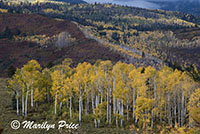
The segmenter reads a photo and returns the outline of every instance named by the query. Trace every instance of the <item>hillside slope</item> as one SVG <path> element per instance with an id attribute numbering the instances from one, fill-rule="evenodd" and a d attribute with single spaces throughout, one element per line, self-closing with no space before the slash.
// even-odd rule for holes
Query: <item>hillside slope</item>
<path id="1" fill-rule="evenodd" d="M 26 34 L 26 36 L 33 35 L 45 35 L 50 38 L 51 37 L 64 31 L 67 31 L 72 37 L 76 39 L 74 43 L 61 49 L 56 48 L 56 46 L 49 43 L 47 47 L 43 47 L 39 44 L 35 42 L 25 41 L 17 41 L 13 39 L 4 38 L 0 40 L 0 76 L 7 76 L 7 69 L 11 66 L 20 67 L 28 61 L 32 59 L 38 60 L 40 64 L 44 67 L 48 65 L 56 64 L 61 62 L 65 58 L 70 58 L 74 61 L 74 65 L 78 64 L 77 63 L 86 61 L 88 62 L 95 63 L 96 60 L 101 59 L 107 60 L 108 59 L 114 62 L 116 62 L 121 59 L 123 59 L 117 52 L 112 51 L 108 48 L 101 45 L 96 41 L 91 39 L 87 39 L 75 24 L 69 21 L 64 21 L 52 19 L 35 14 L 31 15 L 15 14 L 0 14 L 0 33 L 4 32 L 7 26 L 11 30 L 11 34 L 14 31 L 19 30 L 22 35 Z"/>
<path id="2" fill-rule="evenodd" d="M 160 5 L 161 5 L 161 9 L 166 10 L 177 11 L 191 14 L 195 15 L 200 16 L 200 2 L 197 0 L 181 0 L 181 2 L 179 1 L 172 1 L 166 2 L 168 1 L 158 2 L 154 2 L 156 3 Z"/>

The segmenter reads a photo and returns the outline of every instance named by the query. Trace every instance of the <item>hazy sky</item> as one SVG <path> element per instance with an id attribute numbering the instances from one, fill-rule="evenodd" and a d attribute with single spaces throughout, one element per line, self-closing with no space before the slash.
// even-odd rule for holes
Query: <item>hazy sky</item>
<path id="1" fill-rule="evenodd" d="M 180 2 L 184 0 L 83 0 L 89 3 L 95 3 L 93 2 L 104 3 L 113 3 L 121 5 L 125 5 L 138 7 L 145 8 L 151 8 L 156 9 L 160 7 L 160 6 L 150 1 L 180 1 Z M 200 0 L 186 0 L 189 1 L 200 1 Z"/>

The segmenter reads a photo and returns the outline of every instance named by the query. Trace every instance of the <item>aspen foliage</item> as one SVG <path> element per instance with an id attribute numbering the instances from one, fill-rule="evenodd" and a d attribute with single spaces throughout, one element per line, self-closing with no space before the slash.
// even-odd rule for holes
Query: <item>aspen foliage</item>
<path id="1" fill-rule="evenodd" d="M 168 128 L 174 132 L 186 132 L 184 127 L 188 127 L 191 132 L 198 130 L 197 128 L 200 122 L 199 118 L 200 94 L 199 85 L 185 72 L 178 71 L 165 66 L 160 71 L 152 67 L 141 67 L 137 68 L 133 65 L 120 62 L 113 65 L 111 61 L 102 61 L 98 60 L 94 65 L 86 62 L 80 63 L 75 67 L 71 68 L 72 59 L 65 59 L 62 64 L 54 66 L 50 69 L 45 68 L 42 70 L 39 64 L 34 60 L 32 60 L 16 71 L 15 75 L 9 81 L 9 88 L 16 93 L 17 113 L 18 115 L 22 114 L 24 116 L 28 115 L 29 108 L 33 105 L 36 111 L 42 107 L 39 106 L 45 103 L 52 108 L 50 108 L 52 116 L 56 116 L 57 119 L 60 114 L 64 117 L 75 119 L 80 122 L 84 122 L 86 117 L 90 117 L 94 122 L 94 126 L 97 127 L 108 124 L 122 127 L 128 124 L 137 126 L 140 128 L 147 130 L 156 127 L 161 123 L 165 124 L 166 128 L 164 129 L 160 129 L 160 132 L 166 132 Z"/>

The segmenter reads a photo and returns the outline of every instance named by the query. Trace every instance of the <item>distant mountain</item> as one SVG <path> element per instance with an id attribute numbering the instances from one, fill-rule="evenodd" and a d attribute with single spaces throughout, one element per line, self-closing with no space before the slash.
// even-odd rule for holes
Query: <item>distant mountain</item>
<path id="1" fill-rule="evenodd" d="M 200 3 L 199 1 L 191 0 L 193 1 L 184 0 L 182 1 L 175 1 L 165 2 L 167 1 L 161 2 L 153 2 L 160 5 L 161 9 L 165 10 L 176 11 L 187 13 L 194 15 L 200 16 Z"/>

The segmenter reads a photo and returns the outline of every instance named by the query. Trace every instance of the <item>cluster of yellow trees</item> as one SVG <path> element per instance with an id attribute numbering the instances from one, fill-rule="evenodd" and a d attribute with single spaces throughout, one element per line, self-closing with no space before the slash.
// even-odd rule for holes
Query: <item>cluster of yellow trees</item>
<path id="1" fill-rule="evenodd" d="M 9 81 L 9 87 L 16 93 L 16 100 L 17 114 L 20 115 L 27 116 L 29 109 L 39 109 L 41 104 L 46 103 L 54 108 L 54 114 L 56 115 L 65 109 L 67 112 L 66 117 L 72 118 L 76 117 L 80 122 L 84 121 L 84 116 L 91 115 L 94 121 L 95 127 L 99 127 L 100 123 L 105 124 L 116 124 L 116 126 L 122 126 L 127 123 L 136 124 L 140 126 L 151 127 L 158 123 L 164 123 L 173 127 L 177 126 L 181 127 L 187 125 L 190 127 L 194 127 L 200 123 L 200 89 L 196 83 L 184 72 L 178 71 L 165 66 L 159 71 L 150 66 L 146 68 L 141 67 L 137 68 L 130 64 L 119 62 L 114 65 L 109 61 L 97 61 L 93 66 L 89 63 L 79 63 L 76 68 L 71 68 L 70 65 L 72 63 L 71 59 L 66 59 L 59 65 L 57 65 L 49 69 L 45 68 L 43 70 L 36 60 L 31 60 L 20 69 L 18 69 L 13 77 Z"/>

